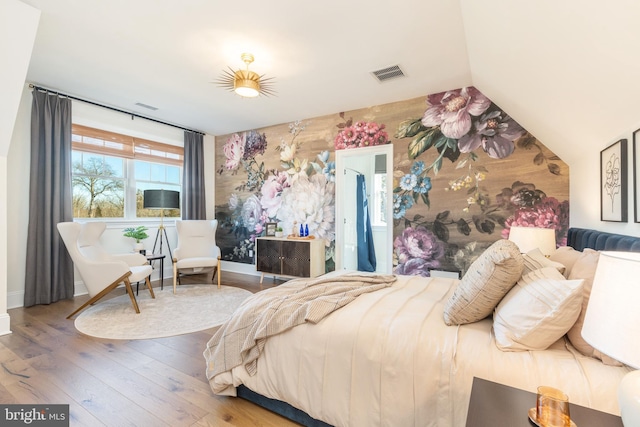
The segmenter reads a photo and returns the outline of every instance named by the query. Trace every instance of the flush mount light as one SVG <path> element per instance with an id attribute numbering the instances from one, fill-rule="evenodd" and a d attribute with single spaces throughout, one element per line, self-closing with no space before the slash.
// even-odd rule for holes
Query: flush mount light
<path id="1" fill-rule="evenodd" d="M 223 69 L 223 73 L 216 82 L 220 86 L 226 89 L 234 92 L 240 96 L 245 97 L 256 97 L 260 95 L 270 96 L 275 94 L 272 88 L 272 82 L 273 78 L 264 78 L 264 75 L 259 75 L 249 69 L 249 65 L 254 61 L 253 55 L 249 53 L 243 53 L 241 56 L 242 61 L 246 64 L 246 69 L 234 71 L 230 66 L 228 71 Z"/>

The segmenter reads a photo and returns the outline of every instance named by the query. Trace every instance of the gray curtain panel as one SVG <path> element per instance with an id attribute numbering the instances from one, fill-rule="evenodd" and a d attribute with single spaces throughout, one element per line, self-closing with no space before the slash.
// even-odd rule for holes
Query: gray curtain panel
<path id="1" fill-rule="evenodd" d="M 74 293 L 74 270 L 72 261 L 57 230 L 57 222 L 73 221 L 71 175 L 71 119 L 72 103 L 70 99 L 34 89 L 32 95 L 30 185 L 29 202 L 29 218 L 27 242 L 26 272 L 24 306 L 28 307 L 38 304 L 48 304 L 63 299 L 72 298 Z"/>
<path id="2" fill-rule="evenodd" d="M 206 219 L 205 182 L 204 175 L 204 160 L 203 135 L 199 133 L 188 131 L 184 131 L 184 159 L 181 210 L 181 217 L 185 220 L 202 220 Z"/>

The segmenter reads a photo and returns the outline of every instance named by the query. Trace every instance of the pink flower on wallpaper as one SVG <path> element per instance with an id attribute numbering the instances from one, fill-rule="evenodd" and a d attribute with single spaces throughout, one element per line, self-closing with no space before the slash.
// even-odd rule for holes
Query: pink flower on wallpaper
<path id="1" fill-rule="evenodd" d="M 226 159 L 225 166 L 227 170 L 235 170 L 238 166 L 243 157 L 244 153 L 244 143 L 242 139 L 239 134 L 235 133 L 226 142 L 223 147 L 223 151 Z"/>
<path id="2" fill-rule="evenodd" d="M 440 130 L 444 136 L 449 138 L 458 139 L 468 133 L 472 126 L 471 115 L 478 116 L 485 112 L 492 102 L 479 91 L 473 87 L 467 87 L 461 89 L 449 91 L 428 96 L 427 101 L 429 105 L 422 119 L 422 124 L 427 127 L 440 126 Z"/>
<path id="3" fill-rule="evenodd" d="M 385 125 L 372 122 L 365 122 L 359 121 L 350 126 L 346 126 L 339 132 L 334 141 L 334 149 L 343 149 L 363 147 L 387 144 L 389 141 L 388 135 L 385 130 Z"/>
<path id="4" fill-rule="evenodd" d="M 288 187 L 287 178 L 287 172 L 278 171 L 276 175 L 270 175 L 265 181 L 260 191 L 261 192 L 260 203 L 268 218 L 274 218 L 281 206 L 281 194 L 284 188 Z"/>
<path id="5" fill-rule="evenodd" d="M 566 244 L 566 231 L 569 221 L 569 201 L 560 202 L 556 199 L 552 197 L 546 197 L 534 206 L 517 209 L 514 215 L 505 221 L 505 227 L 501 233 L 503 238 L 508 238 L 512 226 L 532 227 L 543 228 L 550 228 L 556 230 L 556 236 L 557 244 L 561 245 Z"/>

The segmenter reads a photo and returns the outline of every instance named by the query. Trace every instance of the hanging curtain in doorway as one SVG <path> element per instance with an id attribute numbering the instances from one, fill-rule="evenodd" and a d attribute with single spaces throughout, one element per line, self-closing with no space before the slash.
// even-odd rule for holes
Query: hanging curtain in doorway
<path id="1" fill-rule="evenodd" d="M 34 89 L 31 116 L 31 135 L 29 209 L 29 221 L 28 225 L 24 304 L 25 308 L 38 304 L 49 304 L 58 300 L 72 298 L 74 294 L 74 278 L 73 263 L 57 230 L 57 223 L 73 221 L 71 174 L 71 99 Z"/>
<path id="2" fill-rule="evenodd" d="M 376 259 L 372 233 L 372 229 L 370 220 L 366 190 L 365 177 L 361 173 L 357 177 L 357 222 L 356 220 L 357 232 L 358 264 L 358 271 L 374 272 L 376 269 Z"/>

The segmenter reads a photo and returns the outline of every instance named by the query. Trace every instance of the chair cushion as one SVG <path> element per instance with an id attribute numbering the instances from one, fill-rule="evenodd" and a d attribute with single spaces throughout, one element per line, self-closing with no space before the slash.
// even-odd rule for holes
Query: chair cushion
<path id="1" fill-rule="evenodd" d="M 137 266 L 129 267 L 132 273 L 129 277 L 129 282 L 136 282 L 143 281 L 147 277 L 151 275 L 152 271 L 152 266 L 148 265 L 143 265 L 141 266 Z"/>
<path id="2" fill-rule="evenodd" d="M 176 265 L 178 269 L 195 268 L 202 267 L 200 268 L 207 267 L 213 267 L 217 266 L 217 258 L 203 257 L 197 257 L 191 258 L 181 259 L 177 261 Z"/>

